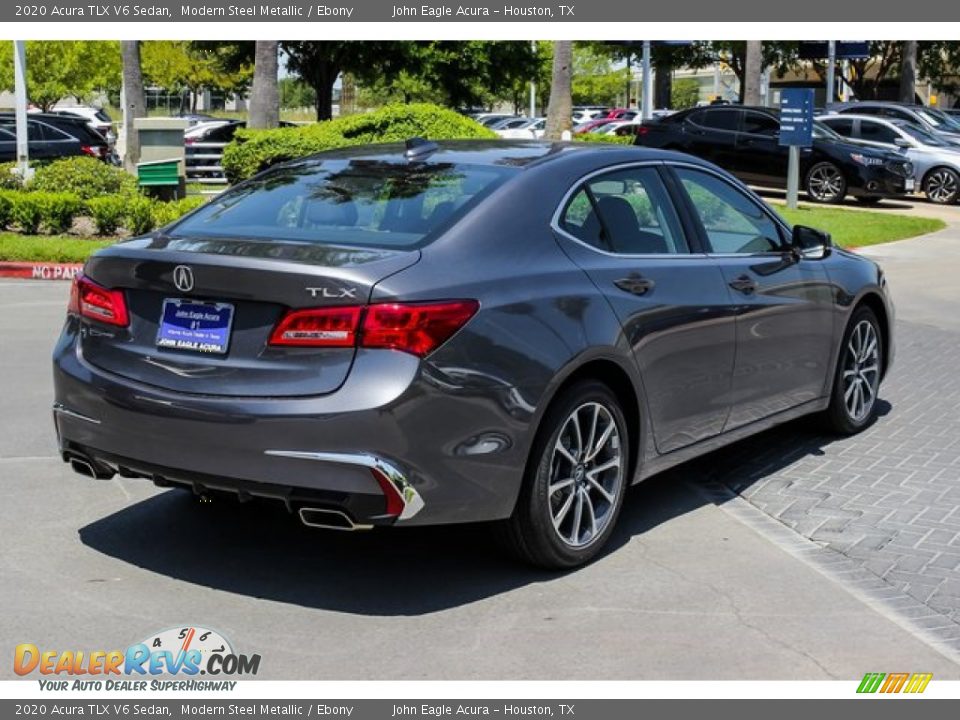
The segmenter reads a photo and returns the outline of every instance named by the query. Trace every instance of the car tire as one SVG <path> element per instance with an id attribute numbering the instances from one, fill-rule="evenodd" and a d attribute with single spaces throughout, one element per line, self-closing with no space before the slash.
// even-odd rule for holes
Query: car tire
<path id="1" fill-rule="evenodd" d="M 928 200 L 937 204 L 946 205 L 955 204 L 960 196 L 960 174 L 950 168 L 944 167 L 938 167 L 927 173 L 923 183 L 923 190 Z"/>
<path id="2" fill-rule="evenodd" d="M 841 169 L 831 162 L 822 161 L 813 165 L 808 172 L 805 179 L 805 191 L 810 201 L 827 204 L 838 204 L 842 202 L 847 193 L 847 182 Z"/>
<path id="3" fill-rule="evenodd" d="M 597 556 L 613 532 L 629 482 L 630 437 L 620 403 L 608 387 L 597 381 L 584 381 L 571 386 L 553 403 L 543 418 L 535 440 L 519 497 L 512 516 L 498 526 L 501 541 L 511 553 L 526 563 L 553 570 L 569 569 L 586 563 Z"/>
<path id="4" fill-rule="evenodd" d="M 829 405 L 823 416 L 827 429 L 842 435 L 850 435 L 860 432 L 876 419 L 878 395 L 884 360 L 882 334 L 877 317 L 869 307 L 860 306 L 853 312 L 842 340 Z"/>

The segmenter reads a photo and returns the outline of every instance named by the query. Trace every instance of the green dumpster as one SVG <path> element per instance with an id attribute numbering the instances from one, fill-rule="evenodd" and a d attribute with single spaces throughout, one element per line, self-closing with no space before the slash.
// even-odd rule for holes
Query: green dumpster
<path id="1" fill-rule="evenodd" d="M 179 186 L 180 182 L 179 166 L 180 160 L 176 158 L 172 159 L 150 161 L 138 163 L 138 182 L 141 187 L 156 187 Z"/>

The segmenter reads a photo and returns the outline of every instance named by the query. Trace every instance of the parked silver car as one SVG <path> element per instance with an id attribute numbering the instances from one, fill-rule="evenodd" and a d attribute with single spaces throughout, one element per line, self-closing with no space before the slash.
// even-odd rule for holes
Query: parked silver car
<path id="1" fill-rule="evenodd" d="M 922 190 L 929 200 L 938 204 L 954 204 L 960 199 L 960 146 L 954 145 L 918 125 L 899 119 L 890 119 L 868 115 L 843 114 L 822 116 L 818 119 L 840 135 L 861 143 L 880 148 L 901 150 L 913 163 L 917 187 Z"/>
<path id="2" fill-rule="evenodd" d="M 875 116 L 891 120 L 901 120 L 915 124 L 951 143 L 960 146 L 960 121 L 936 108 L 883 101 L 858 101 L 850 103 L 837 103 L 828 108 L 832 113 L 866 115 Z"/>

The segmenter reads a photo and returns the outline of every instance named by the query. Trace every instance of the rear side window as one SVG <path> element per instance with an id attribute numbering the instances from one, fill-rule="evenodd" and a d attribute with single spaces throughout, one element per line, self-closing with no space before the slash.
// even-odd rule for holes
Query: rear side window
<path id="1" fill-rule="evenodd" d="M 461 217 L 474 205 L 516 173 L 516 169 L 484 165 L 394 163 L 369 160 L 327 159 L 321 161 L 310 161 L 269 172 L 222 195 L 173 228 L 171 236 L 189 238 L 229 237 L 270 240 L 289 240 L 345 246 L 411 248 L 420 246 Z"/>
<path id="2" fill-rule="evenodd" d="M 719 130 L 735 131 L 738 130 L 740 111 L 736 109 L 718 109 L 714 110 L 703 110 L 696 114 L 694 122 L 708 128 Z"/>
<path id="3" fill-rule="evenodd" d="M 847 137 L 851 137 L 853 134 L 853 126 L 854 122 L 852 119 L 844 118 L 831 118 L 823 121 L 829 128 L 841 135 Z"/>
<path id="4" fill-rule="evenodd" d="M 689 249 L 671 201 L 657 171 L 652 168 L 630 168 L 591 178 L 577 191 L 565 209 L 560 224 L 565 231 L 584 242 L 599 249 L 616 254 L 631 255 L 688 253 Z"/>

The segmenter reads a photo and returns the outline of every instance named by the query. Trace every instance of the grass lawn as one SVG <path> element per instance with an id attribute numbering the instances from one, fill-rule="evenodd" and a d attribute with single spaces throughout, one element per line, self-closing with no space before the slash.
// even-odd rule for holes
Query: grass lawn
<path id="1" fill-rule="evenodd" d="M 850 248 L 884 243 L 917 236 L 942 229 L 947 226 L 942 220 L 884 212 L 852 210 L 833 207 L 801 207 L 795 210 L 791 210 L 780 204 L 772 204 L 779 214 L 790 223 L 810 226 L 830 233 L 835 245 Z"/>
<path id="2" fill-rule="evenodd" d="M 0 261 L 50 262 L 83 263 L 93 251 L 112 244 L 116 240 L 107 238 L 88 239 L 76 237 L 40 235 L 23 235 L 7 232 L 0 232 Z"/>

